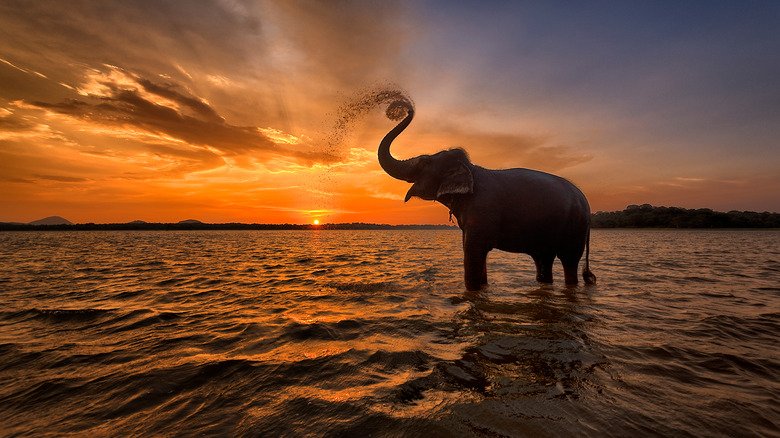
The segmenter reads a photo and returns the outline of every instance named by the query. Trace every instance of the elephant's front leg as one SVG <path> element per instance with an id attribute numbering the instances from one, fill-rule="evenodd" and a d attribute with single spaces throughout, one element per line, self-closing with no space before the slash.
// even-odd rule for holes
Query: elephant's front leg
<path id="1" fill-rule="evenodd" d="M 466 288 L 471 291 L 479 290 L 483 286 L 487 284 L 486 260 L 489 249 L 485 249 L 483 245 L 479 242 L 469 242 L 468 238 L 464 236 L 463 248 L 464 250 L 464 260 L 465 282 Z"/>

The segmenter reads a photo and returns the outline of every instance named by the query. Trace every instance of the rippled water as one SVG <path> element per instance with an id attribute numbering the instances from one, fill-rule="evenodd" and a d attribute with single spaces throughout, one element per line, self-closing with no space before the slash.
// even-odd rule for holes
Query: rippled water
<path id="1" fill-rule="evenodd" d="M 780 411 L 780 231 L 681 231 L 593 230 L 591 265 L 600 282 L 595 286 L 564 287 L 559 265 L 554 286 L 536 284 L 531 257 L 493 251 L 488 260 L 490 286 L 479 293 L 466 293 L 463 282 L 459 231 L 377 231 L 7 232 L 0 235 L 0 436 L 90 435 L 347 436 L 779 436 Z"/>

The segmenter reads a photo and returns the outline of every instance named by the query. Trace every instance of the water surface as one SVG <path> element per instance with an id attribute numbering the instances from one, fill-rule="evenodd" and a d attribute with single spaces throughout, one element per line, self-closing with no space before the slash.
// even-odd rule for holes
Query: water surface
<path id="1" fill-rule="evenodd" d="M 530 256 L 492 251 L 488 259 L 489 288 L 469 294 L 463 286 L 459 231 L 200 231 L 0 232 L 0 436 L 96 435 L 343 436 L 779 436 L 780 417 L 780 231 L 593 230 L 591 261 L 598 285 L 567 288 L 558 264 L 555 285 L 538 285 Z"/>

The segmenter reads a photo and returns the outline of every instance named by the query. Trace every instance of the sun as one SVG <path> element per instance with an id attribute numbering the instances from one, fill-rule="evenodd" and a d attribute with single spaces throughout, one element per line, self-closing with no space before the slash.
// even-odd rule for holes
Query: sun
<path id="1" fill-rule="evenodd" d="M 320 223 L 321 222 L 317 219 L 316 218 L 313 222 L 314 225 L 319 225 Z"/>

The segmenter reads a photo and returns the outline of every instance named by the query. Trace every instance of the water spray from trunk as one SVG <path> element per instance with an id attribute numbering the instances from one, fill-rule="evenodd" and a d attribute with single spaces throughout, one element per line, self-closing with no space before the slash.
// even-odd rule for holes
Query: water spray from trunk
<path id="1" fill-rule="evenodd" d="M 385 115 L 391 120 L 396 121 L 402 120 L 381 142 L 378 152 L 379 163 L 389 175 L 399 179 L 411 181 L 414 167 L 414 160 L 399 161 L 392 156 L 389 151 L 390 143 L 408 126 L 414 114 L 414 104 L 407 94 L 400 90 L 387 88 L 375 88 L 363 92 L 340 108 L 339 115 L 335 124 L 333 134 L 329 142 L 332 148 L 337 145 L 343 144 L 345 134 L 356 120 L 364 116 L 378 107 L 386 105 Z"/>
<path id="2" fill-rule="evenodd" d="M 354 123 L 379 107 L 387 104 L 386 115 L 391 120 L 401 120 L 409 110 L 413 110 L 414 104 L 405 92 L 387 87 L 378 87 L 361 92 L 346 102 L 338 109 L 337 118 L 327 140 L 327 152 L 337 156 L 339 151 L 344 149 L 346 139 Z"/>
<path id="3" fill-rule="evenodd" d="M 349 153 L 347 142 L 348 137 L 355 123 L 373 111 L 386 105 L 385 115 L 392 120 L 400 120 L 406 115 L 413 112 L 414 104 L 405 92 L 389 86 L 372 88 L 358 93 L 341 105 L 337 112 L 336 119 L 325 140 L 322 144 L 325 150 L 323 152 L 330 156 L 335 157 L 336 162 L 345 159 Z M 332 166 L 328 166 L 318 173 L 315 191 L 321 193 L 314 202 L 316 208 L 325 211 L 334 210 L 333 198 L 327 194 L 332 191 L 335 180 L 331 170 Z"/>

